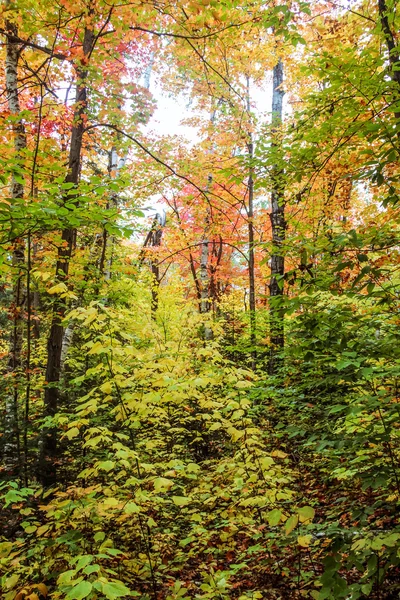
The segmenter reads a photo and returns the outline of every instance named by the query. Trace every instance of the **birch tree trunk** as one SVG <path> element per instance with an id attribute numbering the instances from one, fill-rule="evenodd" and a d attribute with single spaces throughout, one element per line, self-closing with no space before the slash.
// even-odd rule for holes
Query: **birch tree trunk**
<path id="1" fill-rule="evenodd" d="M 74 187 L 78 185 L 80 169 L 83 137 L 85 126 L 84 118 L 87 106 L 87 78 L 88 72 L 85 66 L 88 62 L 95 39 L 93 30 L 87 26 L 84 33 L 83 48 L 83 57 L 80 65 L 76 70 L 76 98 L 68 164 L 68 172 L 65 178 L 65 183 L 72 183 Z M 59 395 L 58 384 L 60 379 L 63 336 L 64 331 L 62 323 L 67 307 L 66 299 L 58 298 L 54 301 L 51 327 L 47 345 L 46 387 L 44 397 L 44 417 L 49 420 L 55 416 L 58 406 Z M 43 428 L 43 435 L 41 440 L 38 473 L 39 479 L 45 488 L 56 483 L 57 428 L 51 422 Z M 56 266 L 56 281 L 65 283 L 68 279 L 70 261 L 76 234 L 76 229 L 68 228 L 62 231 L 62 242 L 58 251 L 58 258 Z M 63 200 L 71 202 L 71 195 L 67 194 Z"/>
<path id="2" fill-rule="evenodd" d="M 25 295 L 24 291 L 25 259 L 25 248 L 23 239 L 17 239 L 13 242 L 12 257 L 12 265 L 14 273 L 12 312 L 12 329 L 10 338 L 9 355 L 6 377 L 8 381 L 5 403 L 4 458 L 4 464 L 7 475 L 16 476 L 21 468 L 20 451 L 20 436 L 18 420 L 18 387 L 22 364 L 21 356 L 23 340 Z M 16 25 L 6 20 L 5 27 L 7 33 L 6 40 L 6 49 L 5 72 L 7 100 L 10 113 L 14 116 L 20 115 L 20 105 L 18 87 L 18 76 L 19 48 L 17 43 L 9 41 L 16 38 L 18 34 Z M 15 119 L 13 127 L 15 162 L 20 164 L 27 144 L 25 128 L 22 119 Z M 24 198 L 24 186 L 18 174 L 13 173 L 11 185 L 11 197 L 13 201 Z M 6 7 L 11 3 L 7 2 Z"/>
<path id="3" fill-rule="evenodd" d="M 283 79 L 283 64 L 280 59 L 273 69 L 272 123 L 272 143 L 271 147 L 276 157 L 272 172 L 271 211 L 270 215 L 272 235 L 271 275 L 269 287 L 270 291 L 270 349 L 269 372 L 272 375 L 276 373 L 280 362 L 279 356 L 284 346 L 284 314 L 282 304 L 284 290 L 283 281 L 285 267 L 284 262 L 283 248 L 286 227 L 285 216 L 284 190 L 283 173 L 279 151 L 280 141 L 275 137 L 282 122 L 283 102 L 284 93 L 282 89 Z"/>

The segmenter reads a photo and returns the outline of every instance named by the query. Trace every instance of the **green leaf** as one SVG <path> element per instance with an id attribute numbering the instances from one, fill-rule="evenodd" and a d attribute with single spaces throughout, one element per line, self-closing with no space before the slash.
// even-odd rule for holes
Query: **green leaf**
<path id="1" fill-rule="evenodd" d="M 10 553 L 12 549 L 13 545 L 11 542 L 4 542 L 0 544 L 0 558 L 4 558 L 8 556 Z"/>
<path id="2" fill-rule="evenodd" d="M 117 581 L 118 582 L 108 582 L 102 584 L 102 590 L 104 594 L 108 600 L 113 600 L 116 598 L 126 596 L 132 594 L 130 590 L 121 582 Z"/>
<path id="3" fill-rule="evenodd" d="M 14 588 L 18 581 L 20 577 L 20 575 L 18 574 L 14 574 L 7 578 L 5 582 L 5 588 L 6 590 L 10 590 Z"/>
<path id="4" fill-rule="evenodd" d="M 82 569 L 91 563 L 93 559 L 93 555 L 85 555 L 80 557 L 79 557 L 78 561 L 75 567 L 76 571 L 78 571 L 81 569 Z"/>
<path id="5" fill-rule="evenodd" d="M 366 584 L 365 584 L 361 586 L 361 590 L 364 595 L 369 596 L 371 592 L 373 587 L 373 583 L 371 582 Z"/>
<path id="6" fill-rule="evenodd" d="M 103 461 L 99 463 L 97 465 L 100 470 L 103 470 L 107 472 L 111 471 L 115 466 L 115 462 L 110 460 L 106 460 L 108 461 Z"/>
<path id="7" fill-rule="evenodd" d="M 140 508 L 137 504 L 132 501 L 130 501 L 125 505 L 124 510 L 125 513 L 130 514 L 140 513 L 141 509 Z"/>
<path id="8" fill-rule="evenodd" d="M 285 531 L 286 535 L 289 535 L 296 527 L 298 525 L 299 519 L 298 515 L 293 515 L 286 521 L 285 526 Z"/>
<path id="9" fill-rule="evenodd" d="M 277 509 L 273 509 L 273 510 L 267 513 L 267 520 L 269 525 L 271 526 L 275 526 L 279 524 L 281 520 L 282 516 L 282 512 L 281 511 Z"/>
<path id="10" fill-rule="evenodd" d="M 157 493 L 162 492 L 168 491 L 174 484 L 174 482 L 168 479 L 162 477 L 158 477 L 153 481 L 154 488 Z"/>
<path id="11" fill-rule="evenodd" d="M 89 595 L 92 590 L 92 584 L 88 581 L 84 580 L 79 583 L 70 590 L 66 596 L 66 600 L 81 600 Z"/>
<path id="12" fill-rule="evenodd" d="M 184 506 L 190 503 L 190 499 L 186 497 L 178 496 L 172 496 L 172 500 L 176 506 Z"/>
<path id="13" fill-rule="evenodd" d="M 298 511 L 300 522 L 312 521 L 315 515 L 315 511 L 312 507 L 308 506 L 306 506 L 298 509 Z"/>

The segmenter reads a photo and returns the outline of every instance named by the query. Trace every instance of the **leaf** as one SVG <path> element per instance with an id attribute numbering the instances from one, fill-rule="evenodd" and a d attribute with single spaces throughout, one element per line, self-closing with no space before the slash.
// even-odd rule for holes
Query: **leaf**
<path id="1" fill-rule="evenodd" d="M 351 549 L 355 551 L 361 550 L 365 547 L 366 543 L 366 539 L 360 539 L 358 540 L 357 540 L 352 544 Z"/>
<path id="2" fill-rule="evenodd" d="M 108 600 L 113 600 L 116 598 L 131 595 L 131 591 L 121 582 L 108 582 L 102 584 L 102 591 Z"/>
<path id="3" fill-rule="evenodd" d="M 209 427 L 209 431 L 215 431 L 221 428 L 222 426 L 223 425 L 219 422 L 215 422 L 217 423 L 212 424 L 210 428 Z"/>
<path id="4" fill-rule="evenodd" d="M 48 289 L 47 292 L 50 294 L 56 294 L 69 292 L 66 284 L 62 282 L 61 282 L 57 284 Z"/>
<path id="5" fill-rule="evenodd" d="M 73 427 L 67 431 L 64 435 L 64 437 L 68 438 L 70 440 L 78 436 L 80 432 L 78 428 L 79 427 Z"/>
<path id="6" fill-rule="evenodd" d="M 113 497 L 108 497 L 104 499 L 103 504 L 110 507 L 117 507 L 120 503 L 118 499 Z"/>
<path id="7" fill-rule="evenodd" d="M 239 389 L 243 389 L 251 387 L 254 385 L 252 382 L 244 380 L 240 381 L 238 381 L 235 385 L 235 387 Z"/>
<path id="8" fill-rule="evenodd" d="M 298 536 L 297 540 L 299 545 L 302 547 L 308 548 L 310 545 L 312 540 L 312 536 L 310 535 L 306 535 L 302 536 Z"/>
<path id="9" fill-rule="evenodd" d="M 124 512 L 128 514 L 133 514 L 140 513 L 141 509 L 140 508 L 135 502 L 131 501 L 127 503 L 124 508 Z"/>
<path id="10" fill-rule="evenodd" d="M 280 450 L 274 450 L 271 454 L 272 457 L 282 458 L 282 459 L 287 457 L 288 455 L 288 454 Z"/>
<path id="11" fill-rule="evenodd" d="M 48 523 L 37 528 L 36 533 L 37 536 L 40 536 L 45 533 L 50 529 L 50 525 Z"/>
<path id="12" fill-rule="evenodd" d="M 296 527 L 298 525 L 299 519 L 298 515 L 293 515 L 286 521 L 285 526 L 285 531 L 286 535 L 289 535 Z"/>
<path id="13" fill-rule="evenodd" d="M 153 483 L 155 491 L 158 493 L 168 491 L 174 484 L 174 482 L 168 479 L 161 477 L 159 477 L 155 479 Z"/>
<path id="14" fill-rule="evenodd" d="M 109 380 L 102 385 L 100 386 L 100 390 L 106 394 L 108 394 L 108 395 L 112 393 L 113 389 L 112 383 Z M 93 351 L 93 348 L 92 349 Z"/>
<path id="15" fill-rule="evenodd" d="M 315 511 L 312 507 L 308 506 L 306 506 L 298 509 L 298 513 L 300 521 L 301 522 L 303 523 L 307 521 L 312 521 L 315 515 Z"/>
<path id="16" fill-rule="evenodd" d="M 5 580 L 5 588 L 6 590 L 10 590 L 14 588 L 18 581 L 20 577 L 20 575 L 19 574 L 15 574 L 13 575 L 12 575 Z"/>
<path id="17" fill-rule="evenodd" d="M 367 596 L 369 596 L 371 592 L 373 587 L 373 583 L 371 582 L 362 585 L 361 588 L 362 593 L 366 595 Z"/>
<path id="18" fill-rule="evenodd" d="M 103 461 L 99 463 L 98 463 L 97 467 L 101 470 L 108 472 L 115 468 L 115 462 L 110 460 L 107 461 Z"/>
<path id="19" fill-rule="evenodd" d="M 71 589 L 66 596 L 66 600 L 81 600 L 89 595 L 92 590 L 92 585 L 89 581 L 83 580 Z"/>
<path id="20" fill-rule="evenodd" d="M 76 565 L 75 566 L 75 570 L 78 571 L 82 569 L 91 563 L 93 559 L 93 555 L 85 555 L 80 557 Z"/>
<path id="21" fill-rule="evenodd" d="M 34 533 L 37 529 L 37 527 L 33 525 L 29 525 L 29 526 L 25 528 L 25 532 L 29 534 L 32 533 Z"/>
<path id="22" fill-rule="evenodd" d="M 4 542 L 0 544 L 0 558 L 4 558 L 8 556 L 9 555 L 11 551 L 13 546 L 12 542 Z"/>
<path id="23" fill-rule="evenodd" d="M 186 497 L 178 496 L 172 496 L 172 500 L 176 506 L 184 506 L 190 503 L 190 499 Z"/>
<path id="24" fill-rule="evenodd" d="M 282 511 L 281 511 L 277 509 L 273 509 L 273 510 L 267 513 L 267 520 L 270 526 L 275 526 L 279 524 L 281 520 L 282 516 Z"/>

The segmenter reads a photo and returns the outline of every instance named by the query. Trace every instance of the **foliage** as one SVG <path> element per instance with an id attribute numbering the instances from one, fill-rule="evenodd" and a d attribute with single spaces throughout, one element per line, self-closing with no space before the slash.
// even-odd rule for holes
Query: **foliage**
<path id="1" fill-rule="evenodd" d="M 400 543 L 399 316 L 399 172 L 400 74 L 398 9 L 392 0 L 360 1 L 348 5 L 200 0 L 122 4 L 90 0 L 76 2 L 5 1 L 0 16 L 2 70 L 0 210 L 1 479 L 0 484 L 0 586 L 5 600 L 53 598 L 63 600 L 138 598 L 145 600 L 234 599 L 388 599 L 399 596 Z M 183 135 L 161 135 L 153 118 L 167 93 L 186 105 L 186 122 L 197 135 L 195 144 Z M 269 74 L 284 65 L 285 112 L 283 121 L 265 103 Z M 272 197 L 282 213 L 282 230 L 277 232 Z M 284 272 L 275 271 L 271 260 L 284 256 Z M 280 293 L 272 295 L 273 279 Z"/>

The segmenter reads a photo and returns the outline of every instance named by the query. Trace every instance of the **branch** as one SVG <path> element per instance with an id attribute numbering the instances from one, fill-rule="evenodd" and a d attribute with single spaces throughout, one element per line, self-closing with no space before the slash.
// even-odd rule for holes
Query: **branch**
<path id="1" fill-rule="evenodd" d="M 0 28 L 0 34 L 5 35 L 8 39 L 10 43 L 18 44 L 22 44 L 24 46 L 30 47 L 45 53 L 54 58 L 61 60 L 68 60 L 66 55 L 54 52 L 51 48 L 45 47 L 35 43 L 28 40 L 25 40 L 15 35 L 8 32 L 2 28 Z"/>
<path id="2" fill-rule="evenodd" d="M 199 242 L 197 243 L 193 243 L 170 254 L 165 258 L 157 263 L 157 266 L 161 265 L 164 262 L 174 256 L 184 251 L 193 247 L 203 246 L 204 242 Z M 226 245 L 232 248 L 240 253 L 246 261 L 248 263 L 249 261 L 246 255 L 236 246 L 228 242 L 227 242 L 220 240 L 220 244 L 222 245 Z"/>
<path id="3" fill-rule="evenodd" d="M 149 150 L 138 140 L 130 134 L 111 124 L 103 123 L 100 123 L 91 125 L 85 128 L 85 132 L 100 127 L 104 127 L 112 130 L 126 137 L 132 141 L 141 149 L 154 160 L 159 164 L 169 170 L 172 174 L 181 179 L 185 181 L 190 185 L 194 187 L 208 202 L 209 200 L 206 192 L 199 187 L 194 182 L 184 175 L 180 174 L 174 169 L 166 163 L 161 159 L 155 155 Z"/>
<path id="4" fill-rule="evenodd" d="M 231 28 L 237 28 L 247 24 L 253 22 L 253 20 L 248 20 L 240 23 L 228 25 L 219 30 L 205 34 L 201 35 L 190 35 L 178 34 L 166 32 L 161 32 L 149 29 L 144 28 L 139 26 L 133 26 L 129 27 L 130 30 L 135 31 L 139 31 L 147 33 L 154 35 L 158 37 L 170 37 L 179 39 L 190 40 L 200 40 L 209 38 L 219 34 Z"/>

